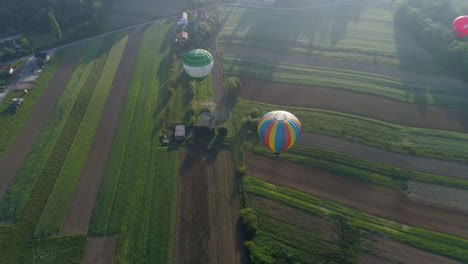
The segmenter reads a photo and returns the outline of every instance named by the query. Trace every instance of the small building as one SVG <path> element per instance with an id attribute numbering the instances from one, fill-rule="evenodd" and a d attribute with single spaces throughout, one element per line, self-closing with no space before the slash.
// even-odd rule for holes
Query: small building
<path id="1" fill-rule="evenodd" d="M 180 46 L 183 46 L 188 40 L 188 33 L 186 31 L 182 31 L 178 33 L 175 40 Z"/>
<path id="2" fill-rule="evenodd" d="M 187 28 L 188 24 L 188 14 L 186 12 L 182 12 L 180 16 L 178 18 L 177 22 L 177 26 L 181 29 L 185 30 Z"/>
<path id="3" fill-rule="evenodd" d="M 11 75 L 14 71 L 14 69 L 9 65 L 4 65 L 6 66 L 1 66 L 0 69 L 0 71 L 3 71 L 9 73 Z"/>
<path id="4" fill-rule="evenodd" d="M 39 53 L 35 53 L 36 64 L 40 67 L 45 66 L 48 62 L 50 58 L 49 54 L 46 52 L 37 52 Z"/>
<path id="5" fill-rule="evenodd" d="M 9 43 L 9 42 L 13 43 L 13 46 L 16 46 L 16 42 L 15 41 L 20 39 L 24 36 L 20 33 L 16 32 L 9 32 L 11 33 L 6 33 L 0 34 L 0 45 Z"/>
<path id="6" fill-rule="evenodd" d="M 175 128 L 174 139 L 177 141 L 183 141 L 185 138 L 185 125 L 177 125 Z"/>

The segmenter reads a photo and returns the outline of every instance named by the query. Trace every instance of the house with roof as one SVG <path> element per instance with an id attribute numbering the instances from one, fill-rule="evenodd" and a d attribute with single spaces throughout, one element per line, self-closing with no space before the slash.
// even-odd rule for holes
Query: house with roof
<path id="1" fill-rule="evenodd" d="M 176 36 L 176 37 L 175 41 L 181 46 L 185 45 L 185 43 L 189 40 L 188 35 L 188 33 L 186 31 L 183 31 L 179 32 Z"/>
<path id="2" fill-rule="evenodd" d="M 179 29 L 185 30 L 187 28 L 188 24 L 188 14 L 186 12 L 182 12 L 178 18 L 176 22 Z"/>

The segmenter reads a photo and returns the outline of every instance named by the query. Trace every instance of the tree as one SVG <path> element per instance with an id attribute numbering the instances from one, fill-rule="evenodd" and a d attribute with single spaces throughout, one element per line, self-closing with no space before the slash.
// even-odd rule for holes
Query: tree
<path id="1" fill-rule="evenodd" d="M 240 209 L 240 214 L 242 223 L 245 231 L 247 235 L 253 237 L 255 234 L 258 228 L 258 224 L 257 217 L 254 211 L 250 208 Z"/>
<path id="2" fill-rule="evenodd" d="M 57 21 L 55 17 L 51 11 L 49 11 L 48 15 L 51 28 L 52 28 L 53 34 L 56 40 L 57 41 L 63 40 L 62 39 L 62 33 L 60 27 L 60 26 Z"/>

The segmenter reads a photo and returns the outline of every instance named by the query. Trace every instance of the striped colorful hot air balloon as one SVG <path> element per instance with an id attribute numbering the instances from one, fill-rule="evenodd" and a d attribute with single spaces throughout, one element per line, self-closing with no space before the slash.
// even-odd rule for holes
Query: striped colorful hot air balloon
<path id="1" fill-rule="evenodd" d="M 301 132 L 301 124 L 297 117 L 290 113 L 286 111 L 277 110 L 266 113 L 261 119 L 258 125 L 258 132 L 261 142 L 267 147 L 274 153 L 276 158 L 278 158 L 279 154 L 287 150 L 292 147 L 299 137 Z"/>

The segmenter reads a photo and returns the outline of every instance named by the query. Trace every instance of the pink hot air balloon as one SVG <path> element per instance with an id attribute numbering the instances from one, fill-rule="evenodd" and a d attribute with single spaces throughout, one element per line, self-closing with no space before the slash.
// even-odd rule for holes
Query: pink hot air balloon
<path id="1" fill-rule="evenodd" d="M 455 19 L 452 24 L 452 26 L 457 38 L 463 38 L 467 36 L 468 36 L 468 16 L 464 15 L 466 16 L 460 16 Z"/>

